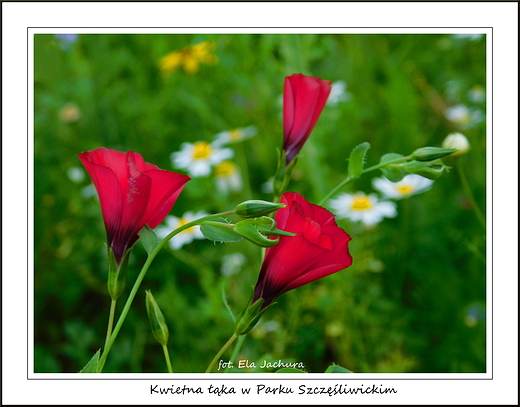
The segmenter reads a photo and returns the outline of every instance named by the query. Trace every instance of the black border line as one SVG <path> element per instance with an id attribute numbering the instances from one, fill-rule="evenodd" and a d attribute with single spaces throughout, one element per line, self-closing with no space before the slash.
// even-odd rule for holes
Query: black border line
<path id="1" fill-rule="evenodd" d="M 491 249 L 491 259 L 486 258 L 486 282 L 488 265 L 490 265 L 491 279 L 491 287 L 486 293 L 486 304 L 487 302 L 487 293 L 490 293 L 492 309 L 491 316 L 491 331 L 490 338 L 486 337 L 486 354 L 489 340 L 491 340 L 490 350 L 491 354 L 491 377 L 478 378 L 378 378 L 344 377 L 344 375 L 338 375 L 333 378 L 311 378 L 259 377 L 244 378 L 236 377 L 221 378 L 213 376 L 217 373 L 210 373 L 208 378 L 178 378 L 174 377 L 164 378 L 148 378 L 144 377 L 134 378 L 112 378 L 108 377 L 92 378 L 50 378 L 29 378 L 29 306 L 28 302 L 29 296 L 29 285 L 27 284 L 27 381 L 52 380 L 81 380 L 85 381 L 96 380 L 126 381 L 131 380 L 149 380 L 160 381 L 169 380 L 173 382 L 209 380 L 217 381 L 268 380 L 289 381 L 293 380 L 306 381 L 322 380 L 347 381 L 357 381 L 362 380 L 368 382 L 406 380 L 430 380 L 485 381 L 494 379 L 493 348 L 493 257 L 493 184 L 491 175 L 491 185 L 486 185 L 486 193 L 491 187 L 491 222 L 486 222 L 491 224 L 490 240 L 489 244 Z M 490 67 L 486 66 L 486 82 L 489 70 L 491 67 L 491 100 L 490 111 L 493 119 L 493 94 L 494 90 L 493 83 L 494 76 L 493 63 L 494 40 L 493 27 L 476 27 L 27 27 L 27 125 L 27 146 L 29 146 L 29 113 L 30 109 L 29 98 L 29 84 L 34 83 L 34 78 L 29 78 L 29 38 L 31 29 L 65 29 L 70 28 L 74 30 L 83 29 L 185 29 L 193 30 L 202 29 L 330 29 L 387 29 L 392 30 L 401 29 L 491 29 L 491 49 L 490 54 L 486 43 L 486 65 L 489 54 L 490 60 Z M 35 159 L 29 156 L 29 149 L 27 149 L 27 217 L 29 221 L 29 159 Z M 491 144 L 491 149 L 490 153 L 491 163 L 486 162 L 486 166 L 491 164 L 491 174 L 493 174 L 493 137 L 494 123 L 492 119 L 490 136 Z M 391 35 L 394 33 L 323 33 L 333 35 Z M 425 374 L 449 374 L 453 375 L 462 374 L 487 374 L 487 355 L 486 358 L 486 373 L 429 373 L 425 372 L 415 373 L 403 373 L 416 375 Z M 104 374 L 150 375 L 162 373 L 106 373 Z M 439 35 L 443 33 L 395 33 L 412 35 L 425 34 Z M 173 35 L 186 33 L 148 33 L 152 35 Z M 27 281 L 29 281 L 29 253 L 27 253 Z M 29 222 L 27 222 L 27 243 L 29 248 Z M 74 373 L 35 373 L 31 374 L 50 374 L 57 375 Z M 194 374 L 198 375 L 202 373 L 173 373 L 177 374 L 190 375 Z M 270 376 L 275 373 L 256 373 L 260 375 Z M 149 34 L 147 33 L 112 33 L 116 34 Z M 250 375 L 247 373 L 234 373 L 230 375 Z M 370 3 L 386 3 L 391 1 L 375 1 Z M 203 3 L 214 3 L 219 1 L 199 1 Z M 247 3 L 261 3 L 265 1 L 251 1 Z M 488 240 L 488 230 L 486 226 L 486 243 Z M 325 3 L 334 3 L 343 1 L 328 1 Z M 426 1 L 426 3 L 436 3 L 439 1 Z M 486 131 L 486 152 L 488 136 Z M 353 373 L 357 375 L 373 373 Z M 80 3 L 88 3 L 91 1 L 80 1 Z M 134 1 L 138 3 L 149 3 L 141 1 Z M 486 203 L 486 216 L 488 211 L 488 207 Z M 219 36 L 225 33 L 214 33 Z M 297 35 L 305 33 L 289 33 Z M 226 3 L 234 3 L 234 1 L 227 1 Z M 309 373 L 313 375 L 324 373 Z M 400 3 L 407 3 L 407 1 L 401 1 Z M 440 2 L 452 2 L 448 0 Z M 488 313 L 488 306 L 485 313 Z M 244 33 L 235 33 L 239 35 Z"/>

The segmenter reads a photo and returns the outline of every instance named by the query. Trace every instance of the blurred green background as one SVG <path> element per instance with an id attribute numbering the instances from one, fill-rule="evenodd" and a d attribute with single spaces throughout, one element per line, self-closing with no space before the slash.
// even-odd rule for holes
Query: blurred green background
<path id="1" fill-rule="evenodd" d="M 363 141 L 371 142 L 366 165 L 376 165 L 383 153 L 407 154 L 422 146 L 439 146 L 448 133 L 460 131 L 470 139 L 471 151 L 452 164 L 453 169 L 436 181 L 431 191 L 397 202 L 398 216 L 370 228 L 341 219 L 339 223 L 353 238 L 350 246 L 354 261 L 352 267 L 283 295 L 246 339 L 238 356 L 251 361 L 276 360 L 303 362 L 308 372 L 322 372 L 333 362 L 356 372 L 486 372 L 486 233 L 461 185 L 463 172 L 478 205 L 485 212 L 486 181 L 485 97 L 486 61 L 485 35 L 252 35 L 116 35 L 94 34 L 74 36 L 35 35 L 34 73 L 34 372 L 77 372 L 104 343 L 110 302 L 106 288 L 107 266 L 104 227 L 97 198 L 77 156 L 81 152 L 103 146 L 123 151 L 133 150 L 163 169 L 174 170 L 169 157 L 183 142 L 210 141 L 221 131 L 254 125 L 259 129 L 257 136 L 231 146 L 244 183 L 242 190 L 225 195 L 217 191 L 213 176 L 189 181 L 171 214 L 202 210 L 212 213 L 231 209 L 245 199 L 272 199 L 263 186 L 276 170 L 277 150 L 282 145 L 281 100 L 284 77 L 299 72 L 347 84 L 340 100 L 326 107 L 302 153 L 289 188 L 316 203 L 345 177 L 350 150 Z M 106 364 L 104 372 L 167 372 L 162 350 L 152 337 L 145 309 L 145 289 L 151 289 L 164 314 L 170 330 L 169 348 L 174 372 L 202 372 L 232 333 L 233 322 L 222 300 L 223 288 L 235 315 L 245 306 L 261 265 L 261 249 L 247 242 L 216 244 L 207 240 L 196 240 L 178 250 L 164 249 L 150 268 Z M 191 72 L 180 67 L 169 75 L 162 74 L 158 61 L 169 52 L 206 41 L 213 41 L 215 59 Z M 117 317 L 147 255 L 139 242 L 131 253 L 126 292 L 118 303 Z M 370 181 L 381 173 L 373 172 L 346 187 L 344 192 L 374 192 Z M 222 272 L 222 258 L 230 253 L 245 261 L 240 267 Z M 455 106 L 459 116 L 448 113 Z"/>

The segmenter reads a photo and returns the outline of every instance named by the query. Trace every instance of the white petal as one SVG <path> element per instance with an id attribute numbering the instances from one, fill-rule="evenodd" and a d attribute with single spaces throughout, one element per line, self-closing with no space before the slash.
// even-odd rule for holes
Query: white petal
<path id="1" fill-rule="evenodd" d="M 207 160 L 196 160 L 191 163 L 191 164 L 188 169 L 190 176 L 195 177 L 206 177 L 210 175 L 211 171 L 211 165 L 209 161 Z"/>

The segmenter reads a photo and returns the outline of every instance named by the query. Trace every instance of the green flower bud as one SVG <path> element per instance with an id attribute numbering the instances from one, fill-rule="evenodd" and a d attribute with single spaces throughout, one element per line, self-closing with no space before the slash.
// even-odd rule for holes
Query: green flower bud
<path id="1" fill-rule="evenodd" d="M 108 279 L 107 283 L 109 295 L 114 302 L 121 296 L 125 287 L 126 281 L 126 273 L 130 249 L 126 252 L 120 264 L 117 263 L 113 250 L 109 246 L 108 251 Z"/>
<path id="2" fill-rule="evenodd" d="M 251 218 L 266 215 L 274 211 L 285 207 L 285 204 L 278 203 L 274 203 L 260 200 L 249 200 L 239 204 L 235 209 L 235 213 L 240 216 L 246 218 Z"/>
<path id="3" fill-rule="evenodd" d="M 451 156 L 460 156 L 466 154 L 470 149 L 470 144 L 467 138 L 463 134 L 459 133 L 451 133 L 443 140 L 442 145 L 445 148 L 457 149 Z"/>
<path id="4" fill-rule="evenodd" d="M 426 147 L 422 148 L 418 149 L 412 153 L 411 158 L 412 160 L 423 161 L 430 161 L 441 158 L 457 151 L 453 148 Z"/>
<path id="5" fill-rule="evenodd" d="M 445 166 L 443 162 L 439 159 L 431 161 L 426 162 L 416 161 L 411 161 L 400 166 L 403 169 L 408 173 L 420 175 L 431 180 L 435 180 L 441 177 L 445 169 L 449 169 L 450 167 Z"/>
<path id="6" fill-rule="evenodd" d="M 151 327 L 153 334 L 156 339 L 162 346 L 166 346 L 168 341 L 169 333 L 164 317 L 159 307 L 150 291 L 146 290 L 146 306 L 148 317 L 150 321 Z"/>
<path id="7" fill-rule="evenodd" d="M 279 242 L 279 238 L 274 240 L 270 239 L 262 234 L 257 228 L 253 222 L 241 221 L 234 225 L 234 231 L 256 245 L 263 247 L 271 247 L 275 245 Z M 254 221 L 255 219 L 250 220 Z"/>

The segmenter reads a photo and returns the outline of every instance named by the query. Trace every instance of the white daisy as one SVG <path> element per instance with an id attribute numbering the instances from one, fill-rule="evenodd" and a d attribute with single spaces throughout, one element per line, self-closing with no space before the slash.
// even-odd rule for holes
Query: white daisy
<path id="1" fill-rule="evenodd" d="M 484 120 L 485 116 L 481 110 L 473 110 L 466 106 L 467 105 L 459 104 L 445 109 L 444 114 L 447 119 L 464 129 L 472 127 L 478 124 Z"/>
<path id="2" fill-rule="evenodd" d="M 252 125 L 245 128 L 238 128 L 233 130 L 225 131 L 219 133 L 214 136 L 214 140 L 212 144 L 215 146 L 221 146 L 226 144 L 239 142 L 250 138 L 256 135 L 258 130 L 256 126 Z"/>
<path id="3" fill-rule="evenodd" d="M 226 195 L 232 192 L 236 192 L 241 190 L 243 185 L 242 179 L 237 166 L 233 162 L 226 160 L 215 166 L 214 169 L 215 181 L 219 192 Z"/>
<path id="4" fill-rule="evenodd" d="M 351 94 L 346 91 L 347 87 L 347 83 L 343 80 L 339 80 L 332 83 L 331 87 L 331 91 L 327 100 L 326 104 L 333 107 L 337 106 L 339 102 L 346 101 L 350 100 Z"/>
<path id="5" fill-rule="evenodd" d="M 385 198 L 392 199 L 400 199 L 424 192 L 430 189 L 433 185 L 434 181 L 416 174 L 408 174 L 400 182 L 392 182 L 384 177 L 373 179 L 372 183 L 374 188 L 378 190 Z"/>
<path id="6" fill-rule="evenodd" d="M 353 194 L 343 193 L 329 201 L 329 206 L 338 219 L 346 218 L 354 222 L 360 221 L 367 226 L 372 226 L 382 221 L 384 217 L 392 218 L 397 216 L 396 206 L 395 202 L 387 201 L 380 202 L 376 194 L 367 195 L 362 192 L 357 192 Z"/>
<path id="7" fill-rule="evenodd" d="M 174 168 L 187 170 L 189 175 L 193 177 L 206 177 L 210 175 L 212 167 L 220 163 L 225 160 L 232 158 L 234 154 L 234 150 L 227 148 L 221 148 L 213 143 L 209 143 L 202 141 L 194 143 L 182 143 L 181 147 L 181 151 L 172 153 L 170 156 L 171 161 Z"/>
<path id="8" fill-rule="evenodd" d="M 155 232 L 160 239 L 163 239 L 174 230 L 188 223 L 208 215 L 205 211 L 192 212 L 188 211 L 180 218 L 170 215 L 165 218 L 165 225 L 158 226 L 155 230 Z M 200 232 L 200 226 L 194 226 L 179 233 L 169 240 L 170 247 L 174 250 L 180 249 L 183 245 L 191 243 L 195 239 L 205 239 L 204 235 Z"/>

